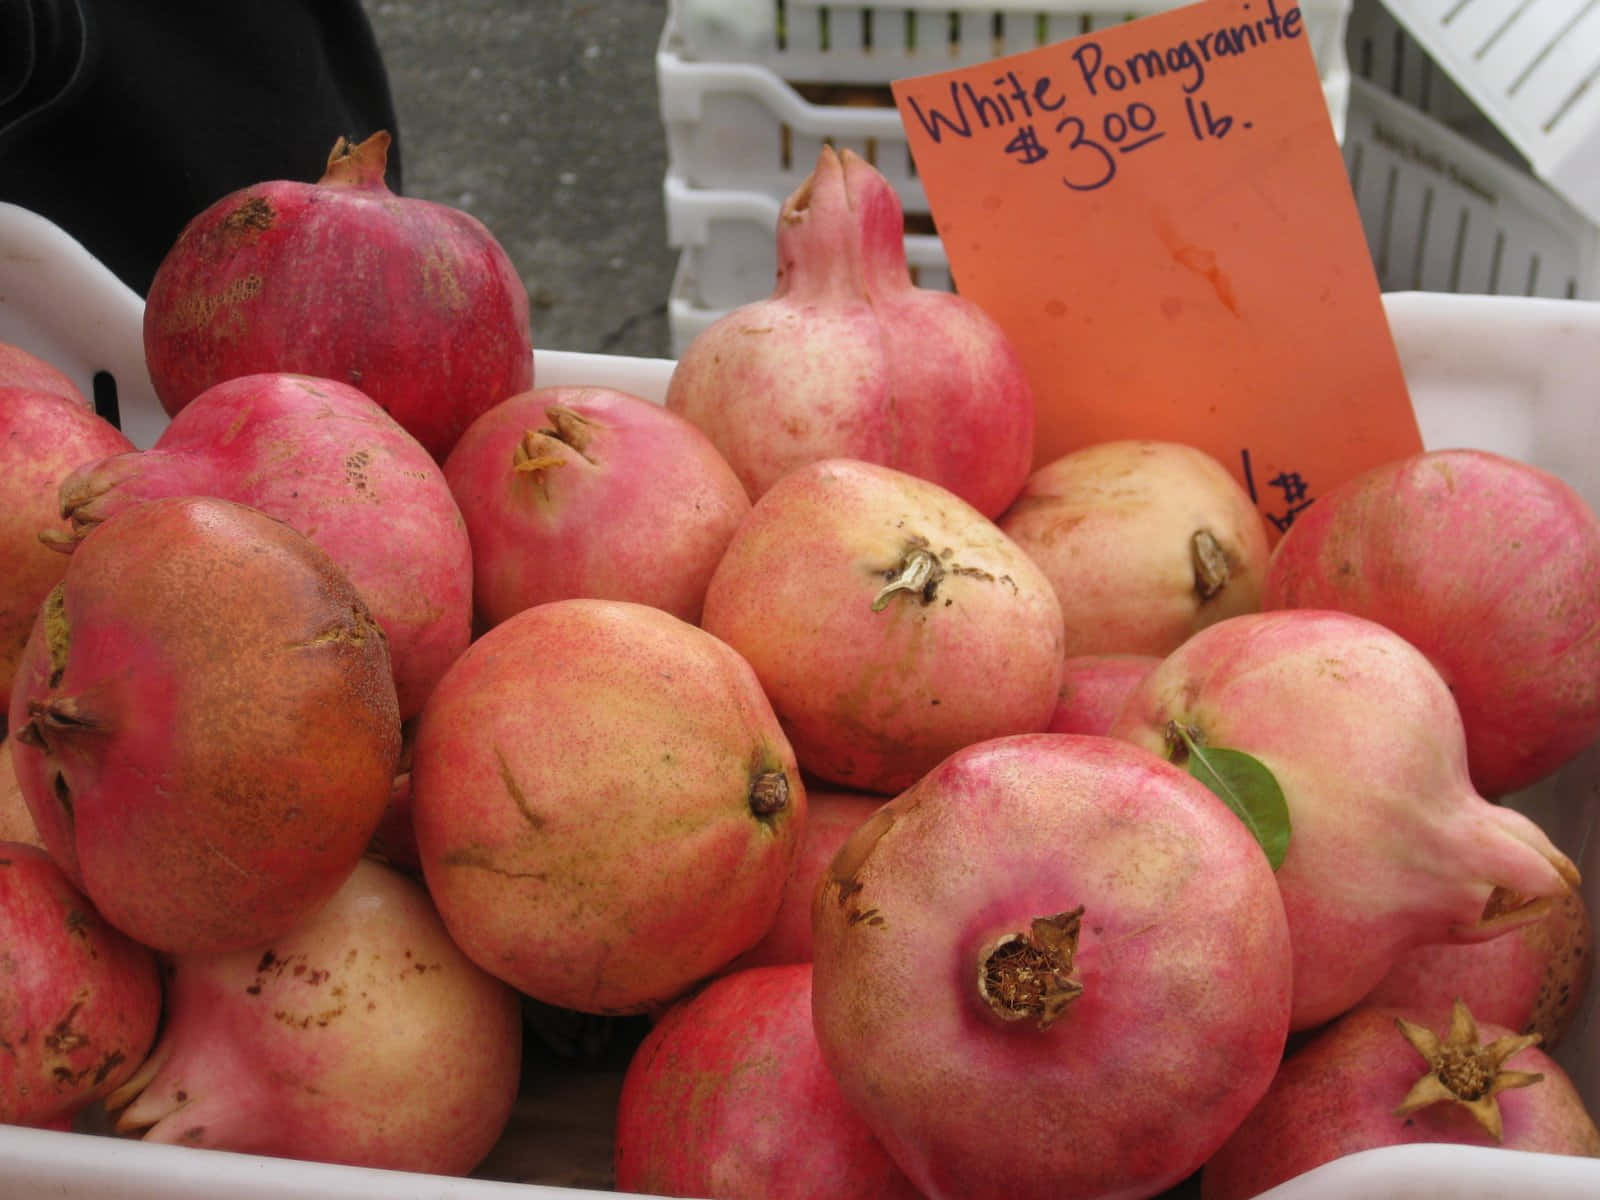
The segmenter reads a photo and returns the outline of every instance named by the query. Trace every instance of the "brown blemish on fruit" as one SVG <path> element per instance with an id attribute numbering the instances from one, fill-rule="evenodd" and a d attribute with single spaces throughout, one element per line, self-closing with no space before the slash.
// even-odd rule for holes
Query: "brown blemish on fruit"
<path id="1" fill-rule="evenodd" d="M 1076 909 L 1032 920 L 1028 931 L 1008 934 L 994 941 L 979 954 L 977 991 L 989 1009 L 1004 1022 L 1030 1021 L 1041 1031 L 1056 1021 L 1083 991 L 1083 985 L 1071 977 L 1084 909 L 1080 904 Z"/>
<path id="2" fill-rule="evenodd" d="M 501 781 L 517 810 L 527 824 L 536 831 L 543 830 L 547 823 L 545 818 L 533 810 L 525 793 L 513 774 L 508 759 L 497 746 L 494 751 Z"/>
<path id="3" fill-rule="evenodd" d="M 1203 604 L 1222 592 L 1229 580 L 1231 573 L 1229 561 L 1223 547 L 1208 529 L 1199 529 L 1192 534 L 1190 540 L 1191 557 L 1195 592 Z"/>
<path id="4" fill-rule="evenodd" d="M 251 195 L 223 219 L 223 228 L 231 234 L 248 236 L 264 232 L 272 227 L 276 217 L 274 208 L 266 197 L 259 195 Z"/>
<path id="5" fill-rule="evenodd" d="M 229 282 L 221 292 L 211 295 L 190 295 L 177 299 L 159 324 L 163 335 L 175 335 L 202 329 L 227 310 L 234 310 L 258 297 L 263 289 L 263 277 L 258 273 L 251 273 Z"/>

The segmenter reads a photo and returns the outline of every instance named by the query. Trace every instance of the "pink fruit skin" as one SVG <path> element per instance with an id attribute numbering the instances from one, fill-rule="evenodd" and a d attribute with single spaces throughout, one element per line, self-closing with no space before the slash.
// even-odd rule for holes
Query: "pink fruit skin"
<path id="1" fill-rule="evenodd" d="M 380 631 L 337 566 L 300 533 L 255 509 L 214 498 L 176 498 L 134 505 L 95 528 L 73 551 L 64 580 L 43 607 L 23 657 L 9 712 L 14 763 L 25 800 L 53 857 L 113 926 L 167 953 L 213 952 L 255 946 L 295 925 L 335 892 L 364 850 L 391 791 L 400 744 L 400 724 L 387 651 Z"/>
<path id="2" fill-rule="evenodd" d="M 290 372 L 334 379 L 356 386 L 382 406 L 440 462 L 473 419 L 501 400 L 533 386 L 533 352 L 526 289 L 504 249 L 481 223 L 464 211 L 418 198 L 397 196 L 383 183 L 389 137 L 381 132 L 355 148 L 336 144 L 325 174 L 316 184 L 282 179 L 257 183 L 221 198 L 189 221 L 152 278 L 144 314 L 144 339 L 152 384 L 167 414 L 174 415 L 202 391 L 231 377 L 268 372 Z"/>
<path id="3" fill-rule="evenodd" d="M 1215 457 L 1185 444 L 1152 440 L 1117 440 L 1095 443 L 1057 458 L 1035 469 L 997 524 L 1045 571 L 1061 600 L 1068 656 L 1114 653 L 1165 655 L 1198 629 L 1227 617 L 1259 609 L 1262 583 L 1270 553 L 1266 524 L 1247 492 Z"/>
<path id="4" fill-rule="evenodd" d="M 486 1156 L 508 1122 L 520 1080 L 522 1027 L 516 992 L 479 969 L 450 941 L 423 887 L 370 860 L 361 861 L 329 903 L 294 930 L 259 947 L 219 955 L 179 956 L 170 967 L 168 1015 L 159 1041 L 142 1070 L 107 1099 L 120 1133 L 139 1132 L 148 1141 L 398 1170 L 462 1176 Z"/>
<path id="5" fill-rule="evenodd" d="M 736 309 L 699 333 L 677 358 L 665 402 L 709 434 L 755 500 L 787 472 L 818 459 L 848 457 L 886 465 L 937 482 L 993 519 L 1013 500 L 1033 465 L 1035 416 L 1033 394 L 1015 351 L 999 327 L 974 303 L 951 293 L 912 286 L 906 262 L 900 201 L 886 178 L 857 154 L 824 146 L 813 174 L 784 204 L 777 228 L 777 276 L 772 296 Z"/>
<path id="6" fill-rule="evenodd" d="M 115 427 L 81 403 L 39 390 L 0 386 L 0 581 L 0 662 L 0 701 L 8 702 L 19 658 L 41 603 L 66 570 L 66 557 L 38 540 L 41 530 L 66 536 L 70 529 L 57 510 L 57 490 L 62 479 L 83 462 L 135 449 L 132 442 Z"/>
<path id="7" fill-rule="evenodd" d="M 615 1140 L 616 1188 L 623 1192 L 706 1197 L 710 1200 L 793 1200 L 823 1196 L 838 1200 L 915 1200 L 919 1195 L 847 1102 L 822 1060 L 811 1021 L 811 965 L 799 963 L 752 968 L 719 979 L 669 1008 L 636 1050 L 625 1076 L 618 1106 Z"/>
<path id="8" fill-rule="evenodd" d="M 522 609 L 551 600 L 585 597 L 649 603 L 693 624 L 699 622 L 706 585 L 738 523 L 751 508 L 742 484 L 710 440 L 686 419 L 638 396 L 601 386 L 538 389 L 502 401 L 470 426 L 444 463 L 444 473 L 465 518 L 473 547 L 475 605 L 481 626 L 490 627 Z"/>
<path id="9" fill-rule="evenodd" d="M 841 791 L 813 786 L 807 788 L 807 819 L 800 849 L 776 916 L 767 934 L 752 948 L 729 965 L 729 972 L 752 967 L 811 962 L 813 953 L 812 904 L 815 890 L 833 857 L 850 835 L 885 802 L 881 795 Z"/>
<path id="10" fill-rule="evenodd" d="M 1266 856 L 1240 822 L 1196 779 L 1138 748 L 1101 737 L 1038 734 L 997 739 L 958 751 L 868 821 L 841 849 L 816 896 L 813 1004 L 818 1043 L 842 1090 L 915 1184 L 931 1198 L 1150 1196 L 1192 1174 L 1267 1089 L 1286 1043 L 1291 984 L 1288 928 Z M 1070 974 L 1083 988 L 1054 1023 L 1003 1022 L 985 1006 L 978 988 L 979 967 L 995 940 L 1082 905 L 1081 930 Z"/>
<path id="11" fill-rule="evenodd" d="M 1127 700 L 1138 684 L 1160 661 L 1159 656 L 1134 654 L 1095 654 L 1066 657 L 1057 703 L 1047 728 L 1049 732 L 1107 735 Z"/>
<path id="12" fill-rule="evenodd" d="M 1576 869 L 1533 822 L 1518 812 L 1490 804 L 1470 788 L 1461 723 L 1449 690 L 1422 654 L 1384 626 L 1346 613 L 1294 610 L 1238 616 L 1198 632 L 1143 680 L 1110 732 L 1158 754 L 1169 754 L 1168 725 L 1175 721 L 1194 730 L 1201 745 L 1238 750 L 1255 757 L 1274 775 L 1284 794 L 1292 829 L 1287 854 L 1276 874 L 1293 933 L 1296 970 L 1293 1028 L 1304 1029 L 1327 1021 L 1358 1002 L 1410 947 L 1428 942 L 1484 940 L 1519 924 L 1516 913 L 1485 923 L 1479 918 L 1497 885 L 1530 899 L 1562 893 L 1579 878 Z"/>
<path id="13" fill-rule="evenodd" d="M 286 374 L 257 374 L 228 380 L 205 390 L 176 415 L 150 450 L 85 463 L 61 483 L 61 506 L 80 533 L 131 504 L 174 495 L 209 495 L 246 504 L 292 525 L 333 558 L 360 593 L 388 637 L 402 719 L 413 717 L 445 668 L 464 650 L 471 636 L 472 553 L 467 530 L 441 470 L 424 448 L 367 395 L 338 381 Z"/>
<path id="14" fill-rule="evenodd" d="M 1273 553 L 1262 598 L 1267 608 L 1333 608 L 1374 619 L 1399 633 L 1429 657 L 1451 687 L 1465 724 L 1471 779 L 1481 793 L 1494 799 L 1546 777 L 1600 735 L 1600 519 L 1564 480 L 1524 463 L 1485 451 L 1441 449 L 1375 468 L 1322 497 L 1298 518 Z"/>
<path id="15" fill-rule="evenodd" d="M 162 985 L 154 953 L 108 926 L 44 850 L 30 845 L 0 841 L 0 1058 L 0 1123 L 57 1128 L 128 1079 L 144 1060 L 154 1041 L 162 1010 Z"/>
<path id="16" fill-rule="evenodd" d="M 655 1011 L 759 941 L 775 917 L 805 826 L 805 791 L 791 749 L 750 666 L 723 642 L 660 609 L 628 602 L 571 598 L 526 609 L 481 636 L 447 672 L 417 723 L 412 774 L 412 821 L 424 877 L 451 934 L 476 962 L 544 1004 L 598 1014 Z"/>
<path id="17" fill-rule="evenodd" d="M 986 517 L 935 483 L 881 465 L 834 458 L 800 466 L 764 493 L 735 533 L 708 586 L 702 625 L 750 660 L 806 771 L 836 786 L 894 795 L 959 747 L 995 736 L 1044 730 L 1057 703 L 1062 669 L 1060 605 L 1038 567 Z M 886 591 L 891 578 L 919 556 L 936 564 L 928 581 Z"/>
<path id="18" fill-rule="evenodd" d="M 92 405 L 70 377 L 49 362 L 16 345 L 0 342 L 0 388 L 18 388 L 49 393 L 71 400 L 86 409 L 92 409 Z"/>
<path id="19" fill-rule="evenodd" d="M 1594 949 L 1592 924 L 1580 892 L 1569 890 L 1553 900 L 1545 917 L 1487 942 L 1463 944 L 1445 943 L 1419 946 L 1406 953 L 1364 999 L 1365 1004 L 1403 1009 L 1426 1017 L 1429 1024 L 1439 1028 L 1448 1022 L 1454 1000 L 1461 997 L 1477 1018 L 1524 1033 L 1538 1032 L 1545 1052 L 1554 1050 L 1572 1027 L 1582 1009 L 1592 977 Z"/>
<path id="20" fill-rule="evenodd" d="M 1402 1116 L 1393 1112 L 1428 1065 L 1396 1029 L 1395 1018 L 1400 1015 L 1440 1032 L 1446 1027 L 1404 1010 L 1361 1004 L 1288 1056 L 1266 1095 L 1201 1171 L 1201 1200 L 1245 1200 L 1334 1158 L 1382 1146 L 1437 1143 L 1489 1146 L 1543 1153 L 1600 1155 L 1600 1137 L 1571 1081 L 1555 1061 L 1537 1047 L 1528 1047 L 1506 1060 L 1508 1069 L 1544 1073 L 1545 1079 L 1531 1086 L 1500 1091 L 1496 1097 L 1504 1123 L 1502 1140 L 1496 1143 L 1461 1105 L 1443 1101 Z M 1486 1042 L 1513 1031 L 1480 1019 L 1477 1031 Z M 1530 1195 L 1539 1191 L 1530 1174 Z"/>

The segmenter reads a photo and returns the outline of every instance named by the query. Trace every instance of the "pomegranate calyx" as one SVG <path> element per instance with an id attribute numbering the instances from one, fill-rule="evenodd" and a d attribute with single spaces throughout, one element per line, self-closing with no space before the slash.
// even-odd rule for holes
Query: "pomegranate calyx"
<path id="1" fill-rule="evenodd" d="M 1032 1021 L 1037 1030 L 1044 1030 L 1056 1021 L 1084 989 L 1083 984 L 1071 977 L 1084 909 L 1080 907 L 1051 916 L 1033 918 L 1028 931 L 1007 934 L 990 943 L 979 955 L 978 993 L 990 1011 L 1005 1022 Z"/>
<path id="2" fill-rule="evenodd" d="M 549 430 L 530 430 L 525 432 L 513 451 L 512 470 L 519 473 L 536 473 L 545 469 L 565 466 L 568 460 L 557 447 L 565 444 Z"/>
<path id="3" fill-rule="evenodd" d="M 392 138 L 387 130 L 379 130 L 360 143 L 352 143 L 342 136 L 338 138 L 328 158 L 324 173 L 318 182 L 322 185 L 364 187 L 385 187 L 384 178 L 387 166 L 387 156 Z"/>
<path id="4" fill-rule="evenodd" d="M 931 603 L 935 596 L 937 587 L 945 572 L 936 555 L 924 544 L 918 543 L 909 547 L 895 566 L 885 573 L 888 581 L 874 597 L 871 606 L 873 613 L 882 611 L 897 592 L 909 592 L 917 595 L 923 605 Z"/>
<path id="5" fill-rule="evenodd" d="M 1538 1033 L 1503 1036 L 1487 1044 L 1481 1042 L 1475 1021 L 1465 1003 L 1459 997 L 1454 1002 L 1449 1030 L 1443 1040 L 1430 1029 L 1397 1016 L 1396 1028 L 1428 1063 L 1429 1071 L 1417 1080 L 1394 1113 L 1400 1117 L 1445 1100 L 1462 1104 L 1491 1138 L 1498 1142 L 1502 1139 L 1503 1121 L 1496 1097 L 1501 1091 L 1533 1085 L 1544 1079 L 1543 1073 L 1506 1070 L 1503 1064 L 1512 1056 L 1542 1040 Z"/>
<path id="6" fill-rule="evenodd" d="M 566 444 L 589 461 L 593 461 L 587 452 L 594 436 L 594 424 L 574 410 L 558 405 L 551 405 L 546 408 L 546 416 L 550 420 L 552 428 L 546 431 Z"/>
<path id="7" fill-rule="evenodd" d="M 789 786 L 787 777 L 782 770 L 768 770 L 760 773 L 753 779 L 749 795 L 750 809 L 755 816 L 763 818 L 771 816 L 786 809 L 789 804 Z"/>
<path id="8" fill-rule="evenodd" d="M 1202 603 L 1210 600 L 1224 589 L 1230 578 L 1230 566 L 1226 555 L 1221 545 L 1210 531 L 1202 528 L 1193 533 L 1190 540 L 1195 588 L 1196 593 Z"/>

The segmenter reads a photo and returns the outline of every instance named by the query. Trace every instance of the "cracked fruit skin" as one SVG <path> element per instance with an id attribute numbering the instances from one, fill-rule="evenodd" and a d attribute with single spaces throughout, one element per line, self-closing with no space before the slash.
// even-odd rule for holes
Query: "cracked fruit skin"
<path id="1" fill-rule="evenodd" d="M 1057 704 L 1063 668 L 1061 607 L 1045 575 L 994 523 L 943 486 L 892 468 L 852 459 L 831 459 L 800 466 L 768 488 L 736 531 L 708 586 L 702 625 L 750 660 L 806 771 L 837 786 L 886 794 L 898 793 L 954 750 L 986 738 L 1045 730 Z"/>
<path id="2" fill-rule="evenodd" d="M 796 963 L 755 967 L 720 978 L 668 1008 L 637 1048 L 625 1074 L 618 1103 L 615 1142 L 615 1180 L 618 1191 L 727 1200 L 918 1200 L 919 1195 L 847 1102 L 820 1055 L 811 1016 L 811 965 Z"/>
<path id="3" fill-rule="evenodd" d="M 1270 771 L 1281 788 L 1292 826 L 1287 851 L 1276 875 L 1292 930 L 1296 971 L 1293 1027 L 1298 1031 L 1323 1023 L 1358 1003 L 1410 947 L 1430 942 L 1487 940 L 1542 918 L 1548 902 L 1579 882 L 1577 868 L 1527 815 L 1486 801 L 1471 786 L 1460 716 L 1446 683 L 1419 650 L 1377 622 L 1335 611 L 1299 609 L 1241 615 L 1202 629 L 1161 662 L 1136 688 L 1110 733 L 1161 755 L 1172 754 L 1171 726 L 1177 722 L 1201 745 L 1249 753 Z M 1497 886 L 1522 897 L 1518 906 L 1485 920 L 1485 907 Z"/>
<path id="4" fill-rule="evenodd" d="M 1151 1196 L 1193 1173 L 1267 1089 L 1285 1046 L 1292 988 L 1288 928 L 1268 860 L 1241 822 L 1199 781 L 1147 751 L 1105 737 L 1036 733 L 996 739 L 959 750 L 865 822 L 837 854 L 814 899 L 813 1015 L 823 1056 L 848 1097 L 912 1181 L 929 1197 L 1077 1198 Z"/>
<path id="5" fill-rule="evenodd" d="M 76 545 L 61 584 L 41 608 L 22 660 L 9 714 L 14 765 L 25 801 L 51 854 L 112 925 L 154 949 L 172 953 L 218 951 L 256 945 L 289 929 L 332 895 L 359 859 L 384 810 L 392 785 L 402 736 L 386 639 L 353 586 L 328 556 L 284 522 L 232 501 L 190 497 L 148 501 L 110 517 Z"/>
<path id="6" fill-rule="evenodd" d="M 328 903 L 289 933 L 256 947 L 222 954 L 177 956 L 170 964 L 167 1017 L 160 1039 L 141 1070 L 106 1100 L 119 1132 L 149 1141 L 298 1159 L 448 1175 L 467 1174 L 487 1155 L 508 1122 L 521 1076 L 521 1002 L 515 991 L 472 964 L 450 939 L 423 887 L 390 868 L 364 858 Z"/>
<path id="7" fill-rule="evenodd" d="M 162 1010 L 162 986 L 155 953 L 109 926 L 43 849 L 31 845 L 0 841 L 0 1123 L 66 1129 L 75 1115 L 122 1084 L 140 1066 L 154 1042 Z"/>
<path id="8" fill-rule="evenodd" d="M 724 642 L 664 611 L 637 603 L 575 598 L 526 608 L 482 635 L 447 672 L 420 717 L 412 756 L 412 818 L 424 877 L 451 934 L 476 962 L 539 1002 L 597 1015 L 656 1011 L 754 945 L 773 923 L 804 831 L 806 797 L 792 750 L 749 664 Z"/>
<path id="9" fill-rule="evenodd" d="M 1436 1026 L 1403 1009 L 1362 1004 L 1344 1014 L 1288 1055 L 1266 1095 L 1201 1170 L 1201 1200 L 1246 1200 L 1284 1181 L 1339 1157 L 1378 1147 L 1424 1143 L 1464 1144 L 1555 1154 L 1600 1156 L 1600 1137 L 1574 1084 L 1555 1061 L 1538 1046 L 1525 1046 L 1506 1057 L 1502 1065 L 1511 1086 L 1492 1095 L 1502 1132 L 1497 1140 L 1463 1102 L 1449 1098 L 1430 1065 L 1397 1023 L 1405 1021 L 1433 1034 L 1434 1042 L 1450 1042 L 1445 1026 Z M 1467 1041 L 1474 1046 L 1517 1037 L 1509 1028 L 1479 1021 Z M 1519 1073 L 1533 1073 L 1543 1078 L 1519 1087 Z M 1407 1096 L 1429 1102 L 1408 1112 Z M 1495 1074 L 1492 1068 L 1466 1076 L 1485 1080 Z"/>
<path id="10" fill-rule="evenodd" d="M 133 450 L 135 445 L 115 426 L 78 401 L 56 394 L 20 387 L 0 386 L 0 582 L 0 670 L 0 703 L 7 706 L 21 655 L 41 602 L 66 571 L 66 559 L 39 538 L 42 530 L 65 536 L 69 528 L 58 511 L 57 490 L 62 480 L 84 461 Z"/>
<path id="11" fill-rule="evenodd" d="M 1573 487 L 1549 472 L 1490 451 L 1455 449 L 1426 452 L 1373 468 L 1321 497 L 1298 518 L 1274 551 L 1266 574 L 1263 608 L 1334 608 L 1378 621 L 1418 647 L 1446 679 L 1462 714 L 1472 784 L 1484 795 L 1495 799 L 1531 785 L 1559 768 L 1600 735 L 1600 519 Z"/>

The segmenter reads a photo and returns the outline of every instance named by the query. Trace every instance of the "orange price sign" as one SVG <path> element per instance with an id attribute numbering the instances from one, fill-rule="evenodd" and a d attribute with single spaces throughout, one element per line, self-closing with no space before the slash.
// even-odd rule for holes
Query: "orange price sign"
<path id="1" fill-rule="evenodd" d="M 1210 452 L 1235 472 L 1279 535 L 1315 496 L 1367 467 L 1418 451 L 1422 442 L 1300 8 L 1274 0 L 1204 0 L 1103 30 L 970 67 L 896 81 L 893 92 L 957 289 L 984 308 L 1013 340 L 1037 395 L 1037 464 L 1096 441 L 1137 437 L 1186 442 Z"/>

